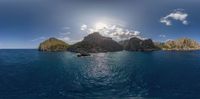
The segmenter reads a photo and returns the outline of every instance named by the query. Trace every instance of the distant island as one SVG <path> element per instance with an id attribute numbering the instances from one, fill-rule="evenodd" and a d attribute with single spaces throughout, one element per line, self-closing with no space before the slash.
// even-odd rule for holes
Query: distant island
<path id="1" fill-rule="evenodd" d="M 174 50 L 181 51 L 196 50 L 200 50 L 200 44 L 194 40 L 187 38 L 179 38 L 181 39 L 174 40 L 170 40 L 164 43 L 161 43 L 157 45 L 159 47 L 163 50 Z"/>
<path id="2" fill-rule="evenodd" d="M 54 38 L 50 38 L 39 44 L 39 51 L 48 51 L 52 52 L 63 51 L 69 51 L 79 53 L 85 53 L 82 55 L 88 55 L 87 53 L 109 52 L 113 52 L 125 50 L 130 51 L 147 51 L 166 50 L 174 50 L 181 51 L 196 50 L 200 50 L 200 44 L 198 43 L 194 40 L 187 38 L 183 38 L 175 40 L 171 40 L 163 43 L 154 43 L 151 39 L 147 39 L 143 40 L 136 37 L 133 37 L 127 40 L 122 41 L 118 42 L 115 41 L 111 38 L 100 35 L 101 34 L 97 32 L 93 32 L 95 33 L 90 34 L 83 39 L 83 40 L 72 45 L 70 45 L 67 43 L 61 40 Z"/>

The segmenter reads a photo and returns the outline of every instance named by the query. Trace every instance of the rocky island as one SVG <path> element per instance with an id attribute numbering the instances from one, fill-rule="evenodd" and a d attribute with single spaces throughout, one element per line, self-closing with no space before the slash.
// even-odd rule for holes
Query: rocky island
<path id="1" fill-rule="evenodd" d="M 164 43 L 160 43 L 158 46 L 163 50 L 178 50 L 182 51 L 193 50 L 200 50 L 200 44 L 194 40 L 187 38 L 179 38 L 181 39 L 174 40 L 170 40 Z"/>
<path id="2" fill-rule="evenodd" d="M 40 43 L 38 50 L 41 51 L 58 52 L 56 51 L 66 51 L 69 46 L 70 45 L 61 40 L 54 38 L 48 38 L 50 39 L 43 41 L 45 42 Z"/>
<path id="3" fill-rule="evenodd" d="M 50 38 L 47 40 L 39 44 L 39 51 L 49 51 L 53 52 L 62 51 L 69 51 L 79 53 L 81 53 L 77 56 L 90 56 L 89 52 L 90 53 L 107 52 L 113 52 L 125 50 L 130 51 L 147 51 L 166 50 L 175 50 L 179 51 L 196 50 L 200 50 L 200 44 L 197 42 L 191 39 L 185 38 L 178 39 L 176 40 L 172 40 L 162 43 L 154 43 L 151 39 L 147 39 L 143 40 L 136 37 L 133 37 L 130 39 L 118 42 L 115 41 L 111 38 L 100 35 L 97 31 L 86 36 L 83 40 L 72 45 L 70 45 L 61 40 L 54 38 Z"/>
<path id="4" fill-rule="evenodd" d="M 151 51 L 160 50 L 160 48 L 154 45 L 153 41 L 150 39 L 148 39 L 142 40 L 136 37 L 134 37 L 128 40 L 120 41 L 119 43 L 123 46 L 124 50 L 131 51 Z"/>
<path id="5" fill-rule="evenodd" d="M 94 53 L 103 52 L 112 52 L 119 51 L 123 50 L 123 48 L 120 44 L 108 37 L 105 37 L 101 35 L 97 32 L 93 33 L 88 35 L 89 36 L 84 37 L 84 38 L 81 42 L 75 43 L 76 44 L 70 46 L 68 49 L 69 51 L 74 52 L 79 52 L 77 53 L 82 52 Z"/>

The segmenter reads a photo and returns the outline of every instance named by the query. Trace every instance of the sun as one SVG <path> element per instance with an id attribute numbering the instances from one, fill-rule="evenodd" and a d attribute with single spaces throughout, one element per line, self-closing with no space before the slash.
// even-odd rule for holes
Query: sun
<path id="1" fill-rule="evenodd" d="M 107 24 L 100 22 L 99 22 L 95 24 L 95 29 L 97 30 L 101 30 L 107 28 L 109 26 Z"/>

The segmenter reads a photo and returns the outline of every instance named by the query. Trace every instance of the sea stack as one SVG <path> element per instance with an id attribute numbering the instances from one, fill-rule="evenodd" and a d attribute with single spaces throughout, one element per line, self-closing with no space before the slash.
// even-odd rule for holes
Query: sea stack
<path id="1" fill-rule="evenodd" d="M 93 53 L 104 52 L 112 52 L 119 51 L 123 50 L 123 47 L 111 38 L 102 36 L 102 35 L 99 34 L 101 33 L 95 32 L 94 33 L 87 35 L 89 36 L 84 37 L 84 39 L 82 41 L 75 44 L 69 47 L 68 50 L 74 52 L 80 53 L 81 52 Z"/>
<path id="2" fill-rule="evenodd" d="M 43 41 L 45 42 L 40 43 L 38 50 L 41 51 L 55 52 L 60 51 L 67 51 L 67 49 L 69 46 L 70 45 L 61 40 L 54 38 L 48 38 L 50 39 Z"/>

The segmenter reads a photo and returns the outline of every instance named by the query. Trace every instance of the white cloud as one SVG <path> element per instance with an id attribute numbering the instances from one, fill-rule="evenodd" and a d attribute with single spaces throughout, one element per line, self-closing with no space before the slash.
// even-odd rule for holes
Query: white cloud
<path id="1" fill-rule="evenodd" d="M 71 43 L 71 38 L 69 37 L 71 33 L 70 31 L 70 27 L 65 27 L 61 28 L 61 30 L 62 31 L 58 32 L 58 37 L 57 38 L 64 41 L 68 43 Z"/>
<path id="2" fill-rule="evenodd" d="M 70 38 L 66 36 L 62 37 L 57 38 L 59 39 L 67 42 L 70 41 Z"/>
<path id="3" fill-rule="evenodd" d="M 164 38 L 167 36 L 162 34 L 160 35 L 159 36 L 159 37 Z"/>
<path id="4" fill-rule="evenodd" d="M 69 27 L 63 27 L 64 30 L 69 30 L 71 28 Z"/>
<path id="5" fill-rule="evenodd" d="M 69 44 L 72 44 L 76 42 L 77 41 L 72 39 L 67 35 L 59 35 L 58 39 L 59 39 Z"/>
<path id="6" fill-rule="evenodd" d="M 61 31 L 59 33 L 59 35 L 64 36 L 71 34 L 70 29 L 70 27 L 65 27 L 61 28 Z"/>
<path id="7" fill-rule="evenodd" d="M 77 39 L 73 39 L 71 36 L 72 32 L 70 29 L 71 28 L 65 27 L 60 29 L 62 30 L 59 32 L 58 31 L 57 38 L 69 44 L 73 44 L 81 40 Z M 88 28 L 87 27 L 86 25 L 86 28 L 83 24 L 84 29 Z"/>
<path id="8" fill-rule="evenodd" d="M 59 32 L 59 35 L 64 36 L 71 34 L 72 33 L 67 31 L 65 32 Z"/>
<path id="9" fill-rule="evenodd" d="M 105 36 L 110 37 L 116 40 L 121 40 L 128 39 L 132 37 L 137 37 L 141 38 L 140 35 L 141 33 L 139 31 L 135 31 L 131 29 L 128 29 L 120 25 L 114 25 L 102 23 L 99 23 L 94 26 L 90 27 L 86 26 L 88 25 L 83 25 L 81 26 L 81 30 L 84 31 L 89 34 L 94 32 L 98 32 L 102 35 Z"/>
<path id="10" fill-rule="evenodd" d="M 83 31 L 87 29 L 87 25 L 83 24 L 81 27 L 82 32 Z"/>
<path id="11" fill-rule="evenodd" d="M 170 20 L 163 18 L 161 18 L 160 22 L 166 24 L 164 25 L 171 26 L 172 25 Z"/>
<path id="12" fill-rule="evenodd" d="M 182 23 L 185 25 L 189 24 L 187 23 L 189 22 L 184 20 Z"/>
<path id="13" fill-rule="evenodd" d="M 32 42 L 44 40 L 47 38 L 45 37 L 41 36 L 43 37 L 39 37 L 31 40 Z"/>
<path id="14" fill-rule="evenodd" d="M 71 37 L 65 36 L 60 36 L 58 39 L 62 40 L 67 43 L 69 44 L 73 44 L 79 42 L 77 41 L 81 41 L 79 39 L 77 40 L 69 38 Z"/>
<path id="15" fill-rule="evenodd" d="M 171 13 L 166 16 L 161 18 L 160 21 L 160 22 L 165 24 L 167 26 L 171 26 L 172 24 L 172 20 L 176 20 L 182 22 L 182 24 L 187 25 L 188 23 L 187 19 L 188 15 L 189 14 L 185 13 L 182 9 L 177 9 L 175 10 Z"/>

